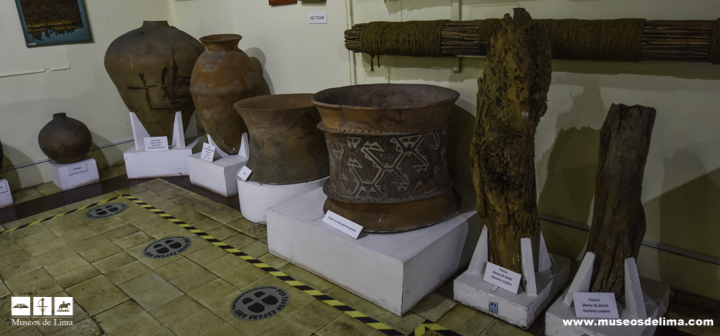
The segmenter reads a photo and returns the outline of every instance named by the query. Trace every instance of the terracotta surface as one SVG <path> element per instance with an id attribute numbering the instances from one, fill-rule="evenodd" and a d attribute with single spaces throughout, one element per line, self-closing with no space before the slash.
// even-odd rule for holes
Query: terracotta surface
<path id="1" fill-rule="evenodd" d="M 455 91 L 431 85 L 395 84 L 379 84 L 353 86 L 330 89 L 319 92 L 313 98 L 323 120 L 318 127 L 325 131 L 330 160 L 330 179 L 323 189 L 329 198 L 325 205 L 325 210 L 331 210 L 363 226 L 366 232 L 399 232 L 418 228 L 438 223 L 456 213 L 457 207 L 451 192 L 452 182 L 448 174 L 446 154 L 447 127 L 454 118 L 452 110 L 459 94 Z"/>
<path id="2" fill-rule="evenodd" d="M 141 122 L 151 136 L 172 136 L 175 113 L 181 110 L 184 127 L 188 126 L 192 114 L 195 109 L 189 90 L 191 72 L 196 61 L 203 50 L 202 44 L 191 36 L 171 26 L 165 21 L 144 21 L 143 26 L 119 37 L 110 44 L 105 56 L 105 67 L 129 110 L 136 113 Z"/>
<path id="3" fill-rule="evenodd" d="M 205 45 L 206 51 L 201 54 L 194 67 L 191 78 L 190 91 L 197 110 L 197 115 L 205 130 L 213 139 L 221 150 L 227 153 L 234 154 L 239 152 L 242 136 L 247 129 L 243 120 L 233 108 L 233 104 L 243 99 L 264 94 L 262 74 L 253 65 L 249 57 L 237 47 L 242 37 L 235 34 L 207 35 L 199 40 Z"/>
<path id="4" fill-rule="evenodd" d="M 329 172 L 328 161 L 328 155 L 324 133 L 316 127 L 321 120 L 317 109 L 312 102 L 312 94 L 289 94 L 285 95 L 270 95 L 246 99 L 235 104 L 235 108 L 245 121 L 249 129 L 250 143 L 250 157 L 247 163 L 247 167 L 253 170 L 250 181 L 269 184 L 291 184 L 311 181 L 327 176 Z"/>
<path id="5" fill-rule="evenodd" d="M 83 160 L 90 150 L 92 143 L 92 135 L 85 124 L 75 119 L 67 117 L 65 113 L 55 113 L 51 121 L 43 127 L 39 134 L 38 139 L 40 147 L 44 154 L 58 163 L 65 164 L 77 162 Z"/>

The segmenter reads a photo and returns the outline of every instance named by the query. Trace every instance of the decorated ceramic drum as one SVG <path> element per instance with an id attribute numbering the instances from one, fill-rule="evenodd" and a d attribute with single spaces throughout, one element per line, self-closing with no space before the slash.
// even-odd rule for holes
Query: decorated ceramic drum
<path id="1" fill-rule="evenodd" d="M 236 103 L 234 107 L 243 119 L 248 128 L 250 148 L 250 155 L 246 166 L 254 171 L 248 180 L 258 183 L 284 185 L 311 181 L 328 176 L 328 156 L 324 133 L 317 128 L 320 118 L 317 108 L 313 105 L 312 94 L 285 94 L 283 95 L 267 95 L 245 99 Z"/>
<path id="2" fill-rule="evenodd" d="M 332 211 L 363 226 L 366 232 L 399 232 L 420 228 L 441 222 L 457 212 L 458 205 L 452 191 L 452 182 L 449 176 L 446 157 L 447 127 L 455 119 L 452 110 L 460 94 L 453 90 L 431 85 L 407 84 L 373 84 L 328 89 L 317 93 L 313 98 L 323 121 L 317 126 L 325 132 L 330 161 L 330 177 L 323 190 L 328 197 L 323 210 Z"/>

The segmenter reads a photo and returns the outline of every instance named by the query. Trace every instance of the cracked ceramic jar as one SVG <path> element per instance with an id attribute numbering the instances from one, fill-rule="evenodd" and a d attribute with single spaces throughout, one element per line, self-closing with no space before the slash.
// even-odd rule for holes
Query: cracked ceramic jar
<path id="1" fill-rule="evenodd" d="M 452 190 L 452 182 L 449 176 L 446 157 L 447 127 L 455 119 L 452 111 L 459 94 L 453 90 L 431 85 L 407 84 L 371 84 L 328 89 L 314 94 L 313 101 L 319 109 L 322 120 L 318 127 L 325 132 L 330 161 L 330 177 L 323 190 L 328 197 L 324 206 L 325 211 L 332 211 L 363 226 L 366 232 L 402 232 L 436 224 L 457 213 L 458 205 Z"/>
<path id="2" fill-rule="evenodd" d="M 105 56 L 105 67 L 128 109 L 136 115 L 151 137 L 166 136 L 171 140 L 173 133 L 173 125 L 176 112 L 181 111 L 184 128 L 187 128 L 195 109 L 189 89 L 191 74 L 196 61 L 204 49 L 198 40 L 174 27 L 169 26 L 167 21 L 145 21 L 142 26 L 119 37 L 110 44 Z"/>
<path id="3" fill-rule="evenodd" d="M 233 104 L 241 100 L 263 94 L 263 84 L 262 73 L 254 68 L 249 57 L 237 47 L 242 37 L 236 34 L 221 34 L 202 37 L 200 41 L 205 45 L 206 51 L 201 54 L 194 67 L 191 79 L 190 89 L 196 109 L 197 115 L 205 130 L 212 138 L 221 151 L 231 154 L 237 154 L 239 150 L 243 133 L 247 131 L 245 123 L 239 114 L 233 109 Z"/>
<path id="4" fill-rule="evenodd" d="M 283 95 L 269 95 L 250 98 L 237 102 L 234 106 L 247 125 L 249 135 L 250 155 L 246 166 L 253 171 L 248 180 L 265 184 L 285 185 L 313 181 L 327 176 L 329 172 L 328 161 L 328 153 L 325 141 L 325 134 L 317 128 L 320 118 L 318 111 L 312 101 L 312 94 L 285 94 Z"/>
<path id="5" fill-rule="evenodd" d="M 86 125 L 78 120 L 66 116 L 66 113 L 55 113 L 51 121 L 43 127 L 38 136 L 38 142 L 43 153 L 56 162 L 62 164 L 67 164 L 77 162 L 85 159 L 92 145 L 92 137 L 91 133 Z"/>

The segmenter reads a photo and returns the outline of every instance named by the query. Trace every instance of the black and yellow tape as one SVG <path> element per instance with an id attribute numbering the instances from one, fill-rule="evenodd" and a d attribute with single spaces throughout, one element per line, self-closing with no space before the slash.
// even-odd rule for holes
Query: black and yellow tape
<path id="1" fill-rule="evenodd" d="M 327 295 L 301 282 L 265 263 L 219 240 L 199 229 L 176 218 L 169 214 L 146 203 L 131 195 L 126 194 L 121 196 L 136 204 L 158 215 L 183 228 L 229 253 L 234 255 L 248 262 L 274 276 L 297 289 L 309 295 L 361 322 L 387 335 L 404 335 L 404 334 Z M 411 335 L 416 336 L 424 335 L 427 330 L 433 330 L 443 335 L 459 335 L 427 319 L 422 325 L 415 329 Z"/>
<path id="2" fill-rule="evenodd" d="M 120 197 L 121 196 L 117 196 L 103 201 L 97 202 L 71 210 L 52 216 L 39 220 L 6 230 L 7 231 L 0 232 L 0 235 L 6 234 L 15 231 L 31 226 L 41 223 L 60 217 L 85 209 L 110 202 Z"/>

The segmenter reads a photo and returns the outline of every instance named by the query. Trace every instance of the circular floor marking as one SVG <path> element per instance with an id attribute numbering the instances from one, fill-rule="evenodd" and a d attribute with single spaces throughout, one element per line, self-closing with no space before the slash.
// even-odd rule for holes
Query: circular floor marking
<path id="1" fill-rule="evenodd" d="M 270 286 L 263 286 L 251 289 L 238 296 L 233 302 L 231 306 L 231 311 L 234 316 L 240 319 L 245 320 L 254 321 L 266 319 L 274 316 L 284 310 L 289 303 L 290 298 L 289 293 L 280 287 Z"/>
<path id="2" fill-rule="evenodd" d="M 121 203 L 107 203 L 109 204 L 104 204 L 93 208 L 86 212 L 85 217 L 91 219 L 101 219 L 110 217 L 118 214 L 124 211 L 128 208 L 128 205 Z"/>
<path id="3" fill-rule="evenodd" d="M 182 236 L 177 236 L 175 237 L 170 237 L 161 239 L 153 242 L 146 247 L 143 252 L 143 255 L 148 258 L 157 259 L 170 257 L 186 251 L 192 244 L 192 240 L 190 238 Z"/>

